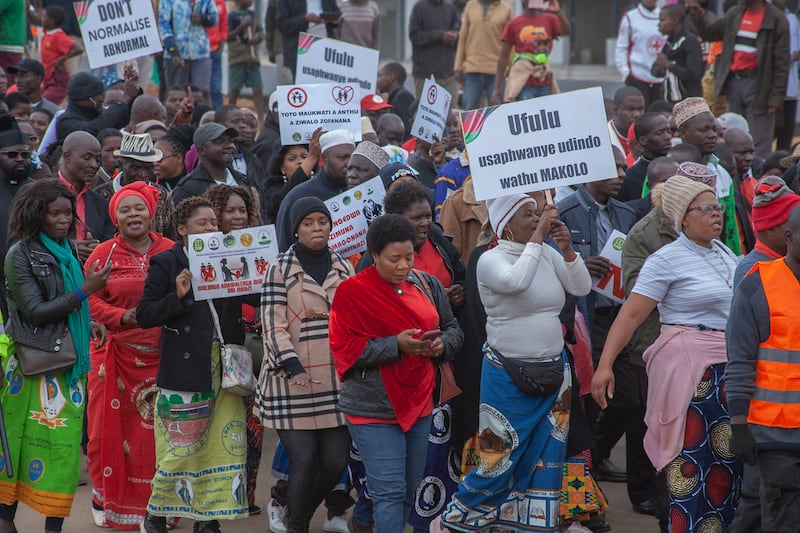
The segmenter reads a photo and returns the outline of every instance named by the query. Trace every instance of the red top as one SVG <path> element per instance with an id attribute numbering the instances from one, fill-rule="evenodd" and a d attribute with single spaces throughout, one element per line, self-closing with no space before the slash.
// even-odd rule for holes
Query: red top
<path id="1" fill-rule="evenodd" d="M 57 29 L 51 31 L 45 32 L 41 42 L 41 57 L 42 63 L 45 69 L 45 75 L 43 82 L 49 80 L 53 74 L 53 67 L 58 59 L 68 54 L 75 43 L 62 29 Z"/>
<path id="2" fill-rule="evenodd" d="M 60 170 L 58 176 L 60 181 L 74 193 L 76 197 L 76 235 L 77 239 L 82 240 L 86 239 L 87 228 L 85 224 L 86 217 L 85 216 L 85 194 L 88 189 L 88 186 L 84 185 L 80 191 L 76 190 L 74 186 L 64 177 Z"/>
<path id="3" fill-rule="evenodd" d="M 557 16 L 550 13 L 541 13 L 536 15 L 523 14 L 513 19 L 506 24 L 501 38 L 503 42 L 510 44 L 516 53 L 538 54 L 543 53 L 549 55 L 552 49 L 552 41 L 559 37 L 560 24 Z M 551 81 L 542 82 L 531 78 L 527 83 L 531 85 L 549 85 Z"/>
<path id="4" fill-rule="evenodd" d="M 741 21 L 735 40 L 734 50 L 732 63 L 730 69 L 731 72 L 737 72 L 753 70 L 758 68 L 758 62 L 756 44 L 757 35 L 762 25 L 766 9 L 753 12 L 746 10 Z"/>
<path id="5" fill-rule="evenodd" d="M 218 24 L 215 26 L 210 28 L 206 28 L 206 32 L 209 40 L 210 50 L 215 51 L 219 49 L 222 42 L 227 40 L 228 32 L 228 22 L 227 9 L 225 0 L 214 0 L 218 13 Z"/>
<path id="6" fill-rule="evenodd" d="M 443 258 L 429 239 L 421 246 L 419 251 L 415 251 L 414 256 L 414 268 L 421 270 L 437 278 L 445 288 L 449 288 L 452 284 L 452 277 L 445 263 Z"/>

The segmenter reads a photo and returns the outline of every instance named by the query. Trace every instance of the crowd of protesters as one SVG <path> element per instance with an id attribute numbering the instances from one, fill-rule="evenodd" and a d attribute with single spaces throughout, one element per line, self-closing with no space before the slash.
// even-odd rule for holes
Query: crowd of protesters
<path id="1" fill-rule="evenodd" d="M 413 54 L 410 75 L 402 63 L 381 61 L 375 93 L 361 98 L 361 141 L 348 129 L 318 128 L 305 144 L 281 144 L 278 94 L 261 80 L 262 55 L 277 65 L 278 85 L 294 81 L 301 31 L 378 50 L 381 40 L 381 10 L 373 0 L 270 0 L 262 25 L 250 0 L 159 0 L 155 12 L 164 53 L 90 71 L 79 67 L 85 48 L 71 10 L 54 0 L 0 2 L 0 249 L 3 254 L 0 400 L 8 445 L 0 457 L 10 476 L 0 476 L 0 533 L 16 533 L 15 516 L 20 501 L 45 517 L 45 531 L 59 532 L 69 514 L 86 512 L 98 527 L 163 533 L 191 519 L 195 533 L 219 533 L 226 522 L 265 512 L 270 532 L 304 533 L 324 503 L 324 531 L 396 533 L 403 531 L 611 531 L 603 483 L 625 483 L 630 506 L 663 532 L 795 532 L 798 516 L 800 321 L 792 308 L 800 295 L 800 149 L 794 141 L 799 86 L 800 24 L 785 0 L 643 0 L 622 16 L 614 54 L 623 87 L 605 96 L 609 151 L 616 173 L 577 185 L 477 201 L 458 112 L 558 94 L 558 71 L 550 59 L 554 41 L 573 32 L 567 7 L 558 1 L 416 0 L 407 25 Z M 203 300 L 193 293 L 188 235 L 235 231 L 274 223 L 280 257 L 261 274 L 260 294 Z M 328 200 L 377 177 L 387 193 L 371 218 L 364 251 L 343 257 L 329 246 L 334 222 Z M 425 80 L 432 77 L 454 97 L 443 133 L 431 142 L 410 135 Z M 224 343 L 248 346 L 254 357 L 255 393 L 242 398 L 222 386 Z M 621 264 L 624 303 L 591 289 L 615 267 L 601 252 L 615 231 L 626 235 Z M 88 460 L 91 507 L 72 510 L 84 454 Z M 275 486 L 255 486 L 262 460 L 271 460 Z M 275 450 L 262 450 L 264 429 L 275 429 L 280 442 Z M 612 463 L 611 451 L 625 436 L 625 467 Z"/>

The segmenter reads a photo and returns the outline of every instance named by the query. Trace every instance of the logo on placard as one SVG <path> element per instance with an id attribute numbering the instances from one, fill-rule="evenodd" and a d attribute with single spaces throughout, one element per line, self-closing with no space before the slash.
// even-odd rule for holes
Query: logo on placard
<path id="1" fill-rule="evenodd" d="M 200 253 L 198 252 L 202 252 L 204 248 L 204 244 L 202 239 L 195 239 L 193 242 L 192 246 L 194 251 Z"/>
<path id="2" fill-rule="evenodd" d="M 294 132 L 292 135 L 292 139 L 297 142 L 301 141 L 302 140 L 302 136 L 301 133 L 297 132 Z"/>
<path id="3" fill-rule="evenodd" d="M 258 235 L 258 241 L 259 245 L 267 245 L 271 243 L 271 239 L 269 233 L 266 231 L 261 231 Z"/>
<path id="4" fill-rule="evenodd" d="M 287 96 L 287 101 L 289 105 L 295 108 L 299 108 L 305 105 L 307 101 L 307 93 L 303 88 L 299 87 L 294 87 L 288 91 Z"/>
<path id="5" fill-rule="evenodd" d="M 236 245 L 236 238 L 232 235 L 226 235 L 223 240 L 223 244 L 226 248 L 230 248 Z"/>
<path id="6" fill-rule="evenodd" d="M 343 106 L 349 103 L 353 99 L 355 91 L 352 86 L 334 86 L 332 89 L 332 96 L 336 103 Z"/>
<path id="7" fill-rule="evenodd" d="M 220 246 L 220 242 L 218 238 L 216 237 L 211 237 L 208 241 L 208 245 L 209 249 L 213 251 L 217 250 Z"/>
<path id="8" fill-rule="evenodd" d="M 351 201 L 351 199 L 349 196 L 345 196 L 342 201 L 345 206 L 346 206 L 350 205 Z"/>
<path id="9" fill-rule="evenodd" d="M 74 11 L 80 25 L 84 23 L 88 17 L 88 13 L 89 1 L 74 2 Z"/>
<path id="10" fill-rule="evenodd" d="M 432 105 L 436 102 L 438 95 L 438 91 L 436 86 L 432 85 L 429 89 L 426 96 L 428 104 Z"/>
<path id="11" fill-rule="evenodd" d="M 338 212 L 340 209 L 340 207 L 338 203 L 336 202 L 332 202 L 331 205 L 331 210 L 334 212 Z"/>
<path id="12" fill-rule="evenodd" d="M 361 192 L 362 191 L 355 191 L 354 194 L 354 198 L 357 200 L 361 200 L 363 196 Z"/>
<path id="13" fill-rule="evenodd" d="M 309 34 L 305 34 L 300 36 L 298 40 L 298 47 L 297 54 L 300 55 L 305 54 L 310 49 L 314 42 L 319 39 L 313 35 Z"/>
<path id="14" fill-rule="evenodd" d="M 625 241 L 626 240 L 620 237 L 618 237 L 613 240 L 612 245 L 613 249 L 619 251 L 623 249 Z"/>
<path id="15" fill-rule="evenodd" d="M 249 233 L 245 233 L 240 236 L 240 242 L 242 246 L 249 247 L 253 242 L 253 238 L 251 234 Z"/>

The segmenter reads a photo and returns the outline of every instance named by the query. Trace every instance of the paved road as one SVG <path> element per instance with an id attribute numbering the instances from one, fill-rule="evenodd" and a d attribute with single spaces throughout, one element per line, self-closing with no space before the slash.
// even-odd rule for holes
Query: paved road
<path id="1" fill-rule="evenodd" d="M 610 503 L 607 519 L 616 533 L 658 533 L 657 522 L 651 517 L 639 515 L 633 512 L 627 498 L 624 484 L 613 483 L 602 484 Z M 102 531 L 93 524 L 90 511 L 91 489 L 88 485 L 79 488 L 72 510 L 72 516 L 65 521 L 63 533 L 89 533 Z M 275 432 L 268 429 L 265 433 L 264 446 L 264 460 L 260 471 L 256 502 L 262 509 L 266 508 L 269 488 L 274 481 L 269 474 L 272 455 L 277 440 Z M 222 523 L 224 533 L 259 533 L 268 531 L 266 514 L 261 515 L 229 523 Z M 43 531 L 44 519 L 22 504 L 17 515 L 16 526 L 20 533 Z M 322 532 L 322 512 L 318 511 L 312 524 L 311 533 Z M 618 465 L 624 465 L 624 450 L 620 444 L 614 451 L 612 458 Z M 191 531 L 191 522 L 187 521 L 179 525 L 175 533 L 187 533 Z"/>

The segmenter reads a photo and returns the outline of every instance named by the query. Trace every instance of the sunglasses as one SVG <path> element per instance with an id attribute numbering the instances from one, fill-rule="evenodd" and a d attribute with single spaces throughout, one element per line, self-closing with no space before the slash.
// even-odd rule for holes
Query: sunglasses
<path id="1" fill-rule="evenodd" d="M 4 155 L 12 159 L 16 159 L 19 157 L 26 159 L 30 158 L 32 151 L 0 151 Z"/>
<path id="2" fill-rule="evenodd" d="M 720 204 L 705 204 L 690 208 L 686 211 L 696 210 L 700 211 L 703 215 L 707 215 L 713 212 L 721 213 L 723 210 L 723 206 Z"/>

